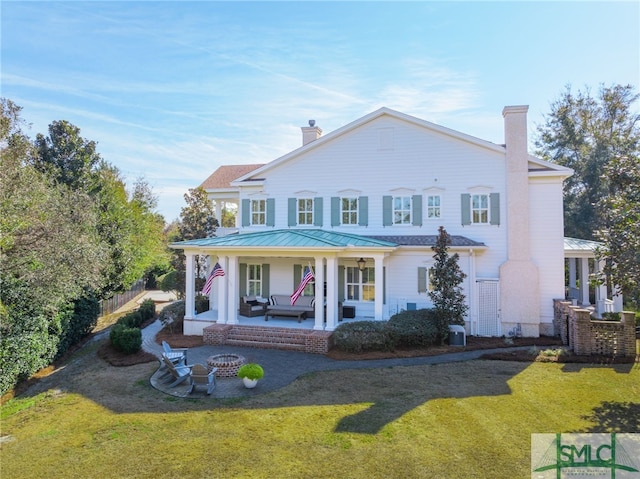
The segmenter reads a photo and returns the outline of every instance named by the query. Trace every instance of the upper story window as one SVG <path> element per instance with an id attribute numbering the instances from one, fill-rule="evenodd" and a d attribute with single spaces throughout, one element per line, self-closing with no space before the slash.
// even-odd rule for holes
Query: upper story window
<path id="1" fill-rule="evenodd" d="M 314 225 L 314 200 L 311 198 L 298 198 L 297 201 L 297 219 L 299 225 Z"/>
<path id="2" fill-rule="evenodd" d="M 471 220 L 472 224 L 485 224 L 489 223 L 489 195 L 485 194 L 475 194 L 471 196 Z"/>
<path id="3" fill-rule="evenodd" d="M 461 195 L 461 221 L 462 225 L 500 225 L 500 193 L 466 193 Z"/>
<path id="4" fill-rule="evenodd" d="M 441 216 L 441 195 L 428 195 L 427 198 L 427 219 L 439 219 Z"/>
<path id="5" fill-rule="evenodd" d="M 358 225 L 358 198 L 352 197 L 342 197 L 341 200 L 341 224 L 346 225 Z"/>
<path id="6" fill-rule="evenodd" d="M 393 225 L 408 225 L 412 224 L 412 200 L 411 196 L 397 196 L 393 198 Z"/>
<path id="7" fill-rule="evenodd" d="M 266 225 L 266 199 L 255 199 L 250 201 L 251 214 L 250 212 L 251 221 L 251 225 Z"/>

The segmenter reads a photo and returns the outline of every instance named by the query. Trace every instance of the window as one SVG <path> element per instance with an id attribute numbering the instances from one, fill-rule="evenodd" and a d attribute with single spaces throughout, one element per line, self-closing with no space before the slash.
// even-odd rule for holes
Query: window
<path id="1" fill-rule="evenodd" d="M 297 219 L 299 225 L 314 225 L 314 214 L 313 216 L 314 208 L 313 199 L 309 198 L 305 199 L 297 199 Z"/>
<path id="2" fill-rule="evenodd" d="M 349 197 L 351 198 L 341 198 L 341 224 L 346 225 L 358 225 L 358 198 Z"/>
<path id="3" fill-rule="evenodd" d="M 360 271 L 358 267 L 346 267 L 345 270 L 346 278 L 345 285 L 346 289 L 345 296 L 346 300 L 363 301 L 375 301 L 375 267 L 365 267 L 363 271 Z"/>
<path id="4" fill-rule="evenodd" d="M 247 295 L 262 296 L 262 265 L 258 264 L 247 264 Z"/>
<path id="5" fill-rule="evenodd" d="M 405 196 L 401 197 L 393 197 L 393 225 L 409 225 L 413 222 L 411 222 L 412 205 L 410 196 Z"/>
<path id="6" fill-rule="evenodd" d="M 251 225 L 266 225 L 266 200 L 261 199 L 259 200 L 251 200 Z"/>
<path id="7" fill-rule="evenodd" d="M 475 194 L 471 196 L 472 205 L 471 208 L 471 222 L 474 224 L 485 224 L 489 223 L 489 195 L 483 194 Z"/>
<path id="8" fill-rule="evenodd" d="M 436 219 L 440 218 L 441 214 L 441 197 L 438 195 L 427 196 L 427 218 L 432 219 Z"/>
<path id="9" fill-rule="evenodd" d="M 435 271 L 433 267 L 418 267 L 418 293 L 426 293 L 434 290 L 433 289 L 434 277 Z"/>

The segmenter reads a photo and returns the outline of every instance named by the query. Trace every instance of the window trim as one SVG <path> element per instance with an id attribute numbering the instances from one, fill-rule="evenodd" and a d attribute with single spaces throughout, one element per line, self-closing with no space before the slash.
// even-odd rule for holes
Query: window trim
<path id="1" fill-rule="evenodd" d="M 267 200 L 263 198 L 264 199 L 249 199 L 249 217 L 250 221 L 249 226 L 267 226 Z M 254 215 L 260 215 L 264 218 L 262 223 L 254 222 Z M 254 204 L 262 204 L 263 210 L 261 211 L 254 211 Z"/>
<path id="2" fill-rule="evenodd" d="M 375 267 L 367 267 L 361 272 L 357 266 L 344 266 L 344 297 L 346 301 L 353 301 L 370 303 L 375 302 L 375 289 L 376 285 L 375 276 Z M 350 288 L 352 286 L 357 293 L 357 299 L 349 297 Z M 357 277 L 357 281 L 349 282 L 349 275 L 354 273 Z M 365 283 L 364 278 L 366 274 L 367 280 Z M 369 278 L 373 278 L 373 280 L 369 280 Z M 366 297 L 370 299 L 364 299 Z"/>
<path id="3" fill-rule="evenodd" d="M 339 201 L 340 209 L 340 226 L 359 226 L 359 217 L 360 213 L 359 208 L 359 204 L 360 198 L 357 196 L 341 196 Z M 348 223 L 344 222 L 344 217 L 345 213 L 349 215 L 350 219 L 353 218 L 352 215 L 355 215 L 355 221 L 349 222 Z M 345 210 L 344 205 L 345 200 L 350 203 L 351 209 Z"/>

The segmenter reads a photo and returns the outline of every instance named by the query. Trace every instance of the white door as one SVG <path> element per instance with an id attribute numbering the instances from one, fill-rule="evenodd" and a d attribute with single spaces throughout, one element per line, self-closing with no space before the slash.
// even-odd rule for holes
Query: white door
<path id="1" fill-rule="evenodd" d="M 479 299 L 478 304 L 479 309 L 478 317 L 477 336 L 501 336 L 501 329 L 499 313 L 499 282 L 496 280 L 477 280 L 478 288 L 478 295 Z"/>

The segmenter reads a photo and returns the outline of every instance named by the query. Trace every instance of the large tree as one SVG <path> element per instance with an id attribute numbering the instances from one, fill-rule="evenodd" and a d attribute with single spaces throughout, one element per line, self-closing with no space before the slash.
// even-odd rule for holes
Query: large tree
<path id="1" fill-rule="evenodd" d="M 598 201 L 609 193 L 605 178 L 606 169 L 615 159 L 625 157 L 632 158 L 637 157 L 640 140 L 639 114 L 632 109 L 639 96 L 631 85 L 614 85 L 610 87 L 601 86 L 595 98 L 589 90 L 574 93 L 568 85 L 557 101 L 551 104 L 551 112 L 547 115 L 545 124 L 538 127 L 538 136 L 536 143 L 539 155 L 550 161 L 574 169 L 574 174 L 564 182 L 565 235 L 585 239 L 597 239 L 597 233 L 604 225 L 604 211 L 598 207 Z"/>
<path id="2" fill-rule="evenodd" d="M 29 160 L 34 154 L 33 147 L 23 130 L 25 125 L 20 116 L 20 108 L 9 100 L 3 99 L 0 123 L 0 256 L 0 393 L 3 393 L 19 380 L 48 364 L 65 347 L 78 331 L 85 330 L 93 321 L 81 312 L 82 318 L 74 314 L 75 305 L 84 301 L 86 290 L 101 286 L 103 265 L 107 253 L 96 232 L 97 218 L 88 195 L 70 189 L 34 167 Z"/>
<path id="3" fill-rule="evenodd" d="M 173 234 L 171 239 L 176 242 L 203 238 L 213 237 L 219 224 L 214 215 L 213 205 L 206 192 L 202 187 L 189 189 L 184 196 L 186 206 L 182 208 L 177 226 L 177 232 Z M 174 256 L 171 263 L 175 273 L 175 288 L 179 295 L 185 295 L 185 256 L 182 251 L 174 250 Z M 196 291 L 199 291 L 204 281 L 206 262 L 206 257 L 196 255 L 195 260 Z"/>
<path id="4" fill-rule="evenodd" d="M 605 194 L 598 203 L 598 208 L 602 211 L 603 225 L 596 235 L 604 242 L 604 246 L 599 252 L 599 256 L 605 260 L 605 272 L 610 278 L 613 285 L 617 286 L 626 298 L 637 306 L 640 304 L 640 157 L 619 157 L 613 159 L 605 168 L 604 180 L 607 190 Z"/>

